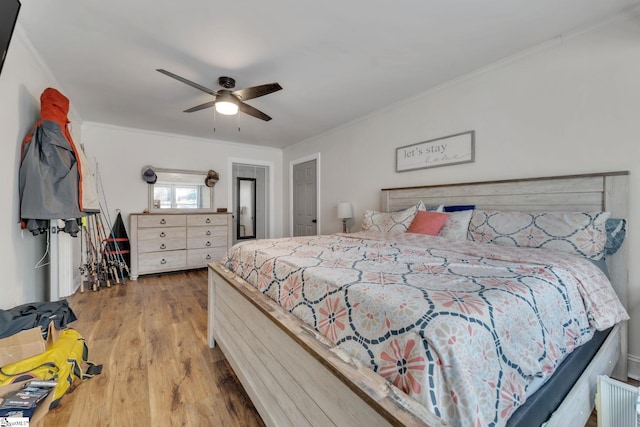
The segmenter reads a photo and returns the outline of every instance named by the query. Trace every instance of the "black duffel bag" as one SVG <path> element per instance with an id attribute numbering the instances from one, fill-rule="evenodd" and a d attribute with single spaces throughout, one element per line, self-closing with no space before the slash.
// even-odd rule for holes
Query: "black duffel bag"
<path id="1" fill-rule="evenodd" d="M 51 302 L 40 302 L 30 303 L 14 307 L 8 310 L 0 310 L 0 338 L 4 338 L 13 335 L 18 332 L 40 326 L 43 334 L 43 338 L 47 339 L 48 326 L 53 321 L 56 329 L 62 329 L 66 327 L 68 323 L 74 322 L 77 318 L 66 300 Z"/>

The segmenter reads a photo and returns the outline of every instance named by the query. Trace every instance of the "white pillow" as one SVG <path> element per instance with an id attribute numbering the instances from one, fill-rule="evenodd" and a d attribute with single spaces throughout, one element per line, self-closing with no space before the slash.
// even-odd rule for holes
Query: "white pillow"
<path id="1" fill-rule="evenodd" d="M 464 210 L 460 211 L 448 212 L 449 216 L 443 227 L 440 231 L 438 235 L 451 240 L 462 241 L 467 240 L 467 233 L 473 210 Z"/>
<path id="2" fill-rule="evenodd" d="M 367 231 L 377 231 L 385 233 L 404 233 L 410 226 L 418 210 L 426 210 L 424 203 L 421 201 L 416 205 L 401 211 L 393 212 L 381 212 L 369 210 L 365 211 L 363 219 L 362 230 Z"/>
<path id="3" fill-rule="evenodd" d="M 512 211 L 493 211 L 475 210 L 469 228 L 469 239 L 475 241 L 521 247 L 550 248 L 576 254 L 594 260 L 602 259 L 607 238 L 605 224 L 610 215 L 610 212 L 544 212 L 536 213 Z"/>

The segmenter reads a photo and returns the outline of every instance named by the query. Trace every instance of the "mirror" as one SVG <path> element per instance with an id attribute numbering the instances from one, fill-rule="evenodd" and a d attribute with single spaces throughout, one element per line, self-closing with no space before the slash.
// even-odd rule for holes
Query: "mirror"
<path id="1" fill-rule="evenodd" d="M 205 182 L 208 172 L 154 168 L 157 178 L 156 183 L 148 185 L 149 189 L 148 202 L 150 212 L 165 212 L 189 210 L 190 211 L 213 211 L 213 187 L 206 187 Z"/>
<path id="2" fill-rule="evenodd" d="M 256 178 L 237 178 L 237 204 L 236 208 L 237 222 L 237 239 L 256 239 Z"/>

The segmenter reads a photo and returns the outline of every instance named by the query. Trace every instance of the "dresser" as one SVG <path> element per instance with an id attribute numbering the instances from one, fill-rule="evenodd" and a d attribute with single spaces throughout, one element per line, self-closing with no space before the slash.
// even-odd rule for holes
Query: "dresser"
<path id="1" fill-rule="evenodd" d="M 230 213 L 158 214 L 130 214 L 131 279 L 136 280 L 138 275 L 206 267 L 208 263 L 215 261 L 221 261 L 231 245 L 232 239 L 231 229 L 232 217 Z"/>

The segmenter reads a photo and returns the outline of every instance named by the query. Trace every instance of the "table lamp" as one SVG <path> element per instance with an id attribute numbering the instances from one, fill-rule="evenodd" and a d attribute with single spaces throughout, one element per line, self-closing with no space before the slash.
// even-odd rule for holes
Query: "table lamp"
<path id="1" fill-rule="evenodd" d="M 342 219 L 343 227 L 343 232 L 346 233 L 347 231 L 347 219 L 353 218 L 352 206 L 350 202 L 339 202 L 337 208 L 338 219 Z"/>

